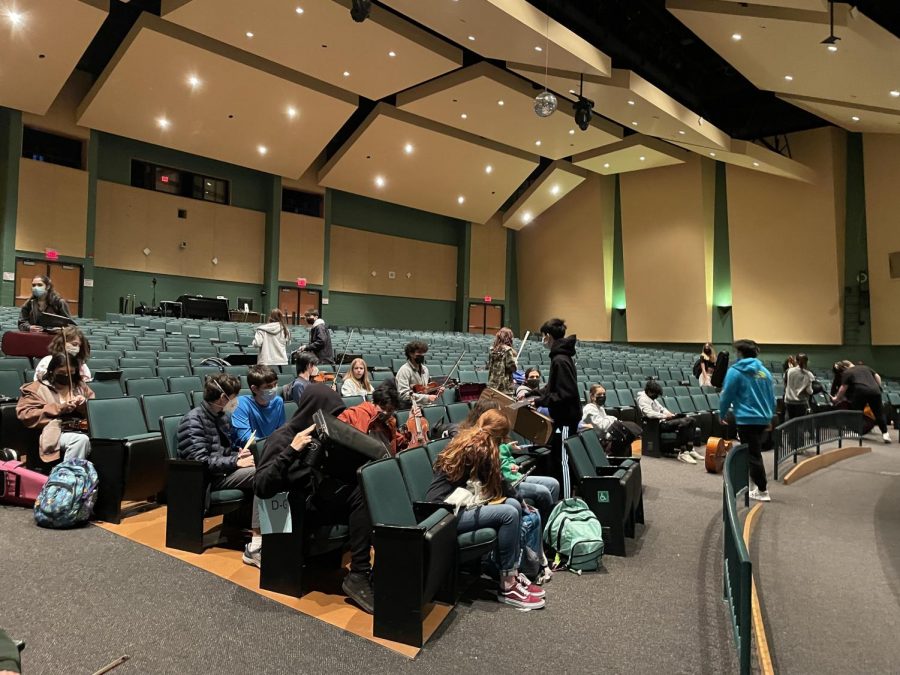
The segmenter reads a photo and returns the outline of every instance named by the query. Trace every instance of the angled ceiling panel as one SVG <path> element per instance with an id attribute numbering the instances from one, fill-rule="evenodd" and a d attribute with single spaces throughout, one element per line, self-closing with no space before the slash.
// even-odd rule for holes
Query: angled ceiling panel
<path id="1" fill-rule="evenodd" d="M 548 166 L 532 183 L 528 188 L 504 213 L 502 223 L 508 228 L 517 230 L 527 225 L 578 186 L 589 176 L 589 172 L 566 161 L 555 161 Z"/>
<path id="2" fill-rule="evenodd" d="M 634 134 L 617 143 L 573 156 L 572 161 L 575 165 L 602 175 L 611 175 L 684 163 L 690 156 L 688 152 L 656 138 L 639 134 Z"/>

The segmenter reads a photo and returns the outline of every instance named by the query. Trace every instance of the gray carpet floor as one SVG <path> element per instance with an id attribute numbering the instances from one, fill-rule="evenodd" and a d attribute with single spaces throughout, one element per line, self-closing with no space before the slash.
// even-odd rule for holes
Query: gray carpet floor
<path id="1" fill-rule="evenodd" d="M 873 437 L 865 441 L 874 451 L 818 471 L 790 486 L 769 484 L 773 502 L 765 505 L 753 538 L 754 566 L 772 652 L 779 673 L 900 673 L 900 489 L 900 448 L 897 444 L 885 445 Z"/>
<path id="2" fill-rule="evenodd" d="M 544 670 L 559 673 L 734 673 L 737 666 L 727 613 L 721 597 L 721 477 L 706 474 L 701 466 L 687 466 L 673 460 L 643 459 L 647 524 L 627 558 L 605 557 L 601 572 L 581 575 L 560 571 L 547 586 L 548 606 L 543 611 L 523 612 L 496 603 L 487 586 L 472 589 L 414 661 L 292 610 L 196 568 L 92 526 L 70 532 L 37 529 L 28 510 L 0 506 L 0 566 L 7 581 L 0 607 L 0 626 L 29 643 L 23 658 L 27 673 L 91 673 L 124 653 L 133 658 L 114 673 L 290 673 L 303 672 L 518 673 Z"/>

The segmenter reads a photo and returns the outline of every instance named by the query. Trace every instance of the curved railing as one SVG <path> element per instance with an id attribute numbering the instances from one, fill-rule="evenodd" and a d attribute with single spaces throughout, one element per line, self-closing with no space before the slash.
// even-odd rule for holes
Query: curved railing
<path id="1" fill-rule="evenodd" d="M 798 454 L 805 450 L 815 447 L 817 456 L 823 444 L 837 441 L 840 448 L 844 438 L 857 438 L 861 446 L 865 419 L 862 412 L 853 410 L 836 410 L 794 418 L 777 427 L 773 433 L 773 439 L 775 452 L 774 469 L 774 479 L 779 479 L 779 465 L 791 457 L 796 465 Z"/>
<path id="2" fill-rule="evenodd" d="M 723 593 L 729 607 L 734 637 L 739 659 L 741 675 L 749 675 L 751 666 L 751 608 L 752 566 L 749 554 L 743 538 L 742 527 L 738 515 L 737 494 L 743 490 L 744 507 L 748 504 L 747 490 L 748 486 L 748 446 L 741 445 L 734 448 L 727 454 L 724 466 L 723 510 L 724 530 L 723 553 L 724 558 Z"/>

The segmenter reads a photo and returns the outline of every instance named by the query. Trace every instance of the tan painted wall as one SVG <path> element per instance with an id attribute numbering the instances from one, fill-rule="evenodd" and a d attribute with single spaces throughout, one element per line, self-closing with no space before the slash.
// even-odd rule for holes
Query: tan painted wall
<path id="1" fill-rule="evenodd" d="M 900 251 L 900 192 L 897 185 L 900 174 L 900 136 L 883 134 L 865 134 L 863 138 L 864 152 L 868 262 L 871 306 L 872 332 L 872 343 L 878 345 L 900 345 L 900 279 L 890 279 L 889 253 Z"/>
<path id="2" fill-rule="evenodd" d="M 711 338 L 710 296 L 711 277 L 707 270 L 713 223 L 714 167 L 711 161 L 692 156 L 685 164 L 626 173 L 620 176 L 620 189 L 628 336 L 629 342 L 706 342 Z"/>
<path id="3" fill-rule="evenodd" d="M 536 331 L 546 319 L 556 316 L 564 319 L 570 332 L 585 340 L 610 340 L 610 309 L 607 299 L 604 257 L 604 236 L 613 229 L 614 201 L 614 178 L 592 174 L 587 180 L 547 211 L 516 233 L 519 306 L 521 329 Z"/>
<path id="4" fill-rule="evenodd" d="M 88 176 L 87 172 L 44 162 L 22 158 L 19 173 L 19 183 L 15 248 L 20 251 L 41 252 L 46 248 L 55 248 L 62 256 L 85 257 Z"/>
<path id="5" fill-rule="evenodd" d="M 839 244 L 843 241 L 846 139 L 843 131 L 831 127 L 790 135 L 792 157 L 817 171 L 816 182 L 809 184 L 730 166 L 727 170 L 728 211 L 733 297 L 733 325 L 736 338 L 748 337 L 763 343 L 796 344 L 840 344 L 842 339 L 841 278 Z"/>
<path id="6" fill-rule="evenodd" d="M 23 113 L 23 121 L 24 125 L 70 137 L 86 140 L 90 137 L 90 129 L 76 124 L 76 110 L 90 88 L 93 82 L 91 75 L 85 72 L 76 70 L 71 75 L 45 115 L 41 116 L 30 113 Z"/>
<path id="7" fill-rule="evenodd" d="M 263 283 L 265 213 L 210 203 L 98 180 L 95 265 L 103 267 L 249 283 Z M 177 209 L 187 209 L 187 219 L 177 218 Z M 152 251 L 147 257 L 142 252 L 145 247 Z M 180 249 L 180 242 L 187 242 L 186 248 Z M 211 263 L 215 256 L 219 264 Z"/>
<path id="8" fill-rule="evenodd" d="M 420 241 L 333 225 L 331 229 L 329 289 L 335 291 L 440 300 L 456 300 L 457 247 Z M 389 272 L 394 272 L 395 278 L 389 279 Z"/>
<path id="9" fill-rule="evenodd" d="M 489 296 L 496 300 L 505 300 L 507 237 L 507 229 L 500 224 L 500 218 L 496 216 L 485 224 L 471 223 L 471 232 L 469 287 L 469 297 L 478 298 Z"/>
<path id="10" fill-rule="evenodd" d="M 298 277 L 305 277 L 310 284 L 323 284 L 324 240 L 324 219 L 285 212 L 281 212 L 280 225 L 279 260 L 279 281 L 294 281 Z"/>

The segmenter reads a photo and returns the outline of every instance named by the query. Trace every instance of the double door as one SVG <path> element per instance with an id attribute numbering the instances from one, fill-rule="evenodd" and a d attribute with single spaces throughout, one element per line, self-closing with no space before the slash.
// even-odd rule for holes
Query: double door
<path id="1" fill-rule="evenodd" d="M 474 303 L 469 303 L 468 332 L 482 335 L 486 334 L 493 335 L 503 326 L 503 306 L 498 304 Z"/>
<path id="2" fill-rule="evenodd" d="M 37 276 L 46 276 L 50 278 L 56 291 L 66 302 L 73 317 L 80 315 L 81 286 L 83 269 L 80 265 L 65 263 L 20 258 L 16 260 L 15 305 L 20 308 L 32 295 L 31 286 L 33 278 Z"/>
<path id="3" fill-rule="evenodd" d="M 301 318 L 308 310 L 313 309 L 317 310 L 321 312 L 321 291 L 316 290 L 288 287 L 279 287 L 278 303 L 278 307 L 285 315 L 288 322 L 295 325 L 300 322 Z"/>

